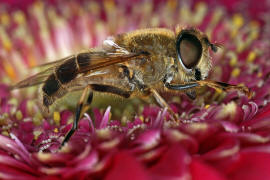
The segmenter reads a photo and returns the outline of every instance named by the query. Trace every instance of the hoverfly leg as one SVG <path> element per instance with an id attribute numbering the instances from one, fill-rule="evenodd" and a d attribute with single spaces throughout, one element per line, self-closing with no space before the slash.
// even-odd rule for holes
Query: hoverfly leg
<path id="1" fill-rule="evenodd" d="M 253 94 L 246 86 L 242 85 L 233 85 L 221 82 L 214 81 L 208 80 L 200 80 L 202 81 L 197 81 L 197 82 L 200 86 L 204 86 L 205 85 L 209 87 L 213 88 L 217 90 L 218 89 L 220 89 L 227 92 L 227 91 L 232 90 L 234 90 L 239 91 L 243 93 L 249 98 L 250 98 L 254 95 Z"/>
<path id="2" fill-rule="evenodd" d="M 191 100 L 195 100 L 197 96 L 197 94 L 195 90 L 188 90 L 187 89 L 186 94 Z"/>
<path id="3" fill-rule="evenodd" d="M 90 104 L 91 104 L 93 97 L 93 93 L 90 89 L 94 91 L 104 92 L 109 93 L 115 94 L 123 97 L 126 98 L 130 97 L 131 93 L 131 92 L 112 86 L 108 85 L 94 84 L 89 84 L 84 90 L 77 106 L 76 110 L 75 119 L 73 123 L 73 125 L 71 129 L 67 134 L 64 139 L 61 145 L 61 147 L 67 142 L 68 142 L 71 137 L 77 129 L 78 128 L 78 124 L 81 117 L 88 109 Z"/>
<path id="4" fill-rule="evenodd" d="M 155 89 L 151 88 L 150 89 L 149 87 L 148 92 L 150 92 L 150 94 L 152 94 L 159 106 L 161 106 L 163 108 L 167 108 L 174 121 L 178 121 L 178 117 L 177 115 L 166 102 Z"/>
<path id="5" fill-rule="evenodd" d="M 199 86 L 199 84 L 195 82 L 194 83 L 184 84 L 173 84 L 165 83 L 165 87 L 169 88 L 167 89 L 178 90 L 184 90 L 192 88 Z"/>
<path id="6" fill-rule="evenodd" d="M 67 143 L 76 130 L 77 130 L 79 121 L 81 118 L 81 117 L 89 108 L 93 98 L 93 93 L 94 92 L 90 91 L 90 85 L 88 85 L 84 90 L 82 94 L 80 99 L 76 108 L 76 112 L 74 121 L 71 129 L 66 135 L 61 145 L 61 147 L 65 145 L 65 143 Z"/>

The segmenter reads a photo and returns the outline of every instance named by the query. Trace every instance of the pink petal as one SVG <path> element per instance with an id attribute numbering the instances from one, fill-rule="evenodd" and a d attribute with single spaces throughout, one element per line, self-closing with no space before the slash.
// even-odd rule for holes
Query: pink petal
<path id="1" fill-rule="evenodd" d="M 156 163 L 149 169 L 153 178 L 153 179 L 160 180 L 165 179 L 163 180 L 176 179 L 184 179 L 189 177 L 188 166 L 190 163 L 190 158 L 186 152 L 180 145 L 176 144 L 171 146 L 170 146 L 167 151 L 163 155 L 160 160 Z"/>
<path id="2" fill-rule="evenodd" d="M 210 142 L 208 143 L 210 144 L 204 146 L 208 146 L 206 147 L 211 148 L 211 150 L 203 154 L 201 157 L 206 160 L 212 160 L 210 161 L 216 160 L 220 160 L 226 158 L 227 158 L 236 154 L 239 152 L 240 148 L 238 140 L 235 138 L 216 138 L 218 139 L 213 139 L 214 143 L 216 143 L 215 145 Z M 209 141 L 211 141 L 210 139 Z"/>
<path id="3" fill-rule="evenodd" d="M 190 170 L 192 178 L 192 180 L 200 180 L 204 179 L 211 180 L 225 180 L 226 178 L 219 172 L 215 169 L 205 163 L 201 161 L 196 159 L 192 159 L 192 161 L 190 165 Z"/>
<path id="4" fill-rule="evenodd" d="M 135 140 L 134 144 L 138 145 L 138 149 L 145 150 L 147 150 L 153 148 L 158 145 L 158 144 L 160 140 L 160 131 L 158 130 L 149 130 L 144 132 Z"/>
<path id="5" fill-rule="evenodd" d="M 228 173 L 228 175 L 229 179 L 236 180 L 244 180 L 242 179 L 249 180 L 258 180 L 258 179 L 262 180 L 266 180 L 270 179 L 270 153 L 249 152 L 245 153 L 241 153 L 239 158 L 238 159 L 235 163 L 231 164 L 231 169 Z"/>
<path id="6" fill-rule="evenodd" d="M 132 155 L 127 152 L 123 151 L 121 151 L 116 154 L 113 159 L 112 166 L 107 174 L 105 178 L 105 180 L 116 180 L 114 179 L 121 180 L 133 179 L 140 180 L 145 180 L 149 179 L 148 176 L 148 175 L 145 169 Z"/>
<path id="7" fill-rule="evenodd" d="M 168 143 L 176 143 L 181 144 L 182 147 L 186 147 L 184 148 L 190 153 L 196 153 L 198 151 L 199 145 L 195 138 L 192 137 L 187 134 L 181 132 L 181 131 L 174 129 L 167 129 L 169 130 L 165 130 L 164 134 L 165 138 Z"/>
<path id="8" fill-rule="evenodd" d="M 10 95 L 10 91 L 7 85 L 1 84 L 0 85 L 0 99 L 8 97 Z"/>
<path id="9" fill-rule="evenodd" d="M 104 114 L 100 124 L 99 127 L 101 129 L 105 128 L 108 124 L 109 120 L 110 116 L 109 118 L 110 112 L 111 107 L 109 106 L 106 110 Z"/>

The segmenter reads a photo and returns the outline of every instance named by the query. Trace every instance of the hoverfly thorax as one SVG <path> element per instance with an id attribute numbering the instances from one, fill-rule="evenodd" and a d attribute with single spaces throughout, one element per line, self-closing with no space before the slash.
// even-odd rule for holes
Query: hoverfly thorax
<path id="1" fill-rule="evenodd" d="M 177 60 L 180 67 L 179 68 L 181 72 L 185 74 L 186 78 L 185 77 L 186 81 L 195 80 L 201 80 L 205 79 L 208 75 L 208 73 L 211 68 L 211 58 L 209 54 L 209 46 L 212 50 L 217 47 L 208 41 L 208 39 L 203 33 L 196 29 L 192 28 L 184 28 L 186 29 L 181 29 L 177 32 L 176 33 L 176 44 Z"/>

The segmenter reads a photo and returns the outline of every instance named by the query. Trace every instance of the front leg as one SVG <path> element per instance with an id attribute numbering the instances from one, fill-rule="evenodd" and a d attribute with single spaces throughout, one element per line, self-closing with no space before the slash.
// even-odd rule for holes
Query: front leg
<path id="1" fill-rule="evenodd" d="M 177 115 L 171 108 L 167 103 L 160 95 L 155 89 L 151 88 L 148 88 L 144 90 L 144 94 L 148 95 L 152 95 L 155 99 L 158 105 L 163 108 L 167 108 L 169 113 L 170 113 L 172 117 L 174 120 L 175 121 L 177 122 L 178 121 L 178 117 Z"/>
<path id="2" fill-rule="evenodd" d="M 251 98 L 253 94 L 252 93 L 246 86 L 242 85 L 233 85 L 221 82 L 219 82 L 208 80 L 201 80 L 199 81 L 193 82 L 186 84 L 173 84 L 167 83 L 163 84 L 169 89 L 176 90 L 186 90 L 188 89 L 197 87 L 202 86 L 207 86 L 216 89 L 216 90 L 219 89 L 224 91 L 235 90 L 239 91 L 243 93 L 249 97 L 247 98 Z"/>

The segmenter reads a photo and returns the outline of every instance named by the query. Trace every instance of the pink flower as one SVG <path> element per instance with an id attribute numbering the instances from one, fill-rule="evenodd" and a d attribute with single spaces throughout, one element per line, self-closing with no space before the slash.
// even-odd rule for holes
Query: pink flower
<path id="1" fill-rule="evenodd" d="M 205 2 L 149 1 L 130 1 L 132 2 L 106 0 L 101 2 L 97 1 L 70 1 L 66 2 L 54 1 L 47 2 L 35 1 L 24 1 L 20 3 L 13 1 L 1 4 L 0 17 L 0 133 L 0 179 L 7 179 L 182 179 L 210 179 L 214 180 L 237 179 L 270 179 L 270 173 L 270 104 L 269 83 L 270 71 L 269 56 L 269 6 L 266 1 L 259 2 L 223 1 L 218 3 L 210 0 Z M 73 115 L 70 102 L 62 104 L 49 116 L 42 115 L 36 102 L 37 92 L 34 88 L 9 93 L 8 85 L 12 84 L 28 74 L 29 68 L 42 63 L 44 59 L 51 59 L 65 56 L 85 48 L 96 46 L 109 35 L 151 26 L 174 28 L 177 24 L 195 26 L 208 34 L 213 42 L 217 42 L 223 45 L 219 53 L 212 54 L 214 63 L 210 78 L 234 84 L 243 83 L 255 93 L 251 99 L 236 92 L 224 93 L 202 88 L 200 95 L 195 101 L 191 101 L 184 95 L 168 97 L 171 108 L 180 115 L 181 125 L 173 125 L 166 110 L 153 105 L 145 105 L 136 101 L 132 102 L 137 107 L 136 116 L 128 121 L 125 113 L 130 106 L 120 110 L 120 117 L 114 114 L 120 109 L 115 106 L 104 108 L 93 108 L 92 116 L 85 114 L 79 124 L 79 128 L 66 146 L 59 150 L 60 143 L 72 125 Z"/>

